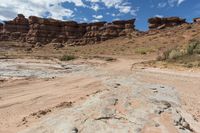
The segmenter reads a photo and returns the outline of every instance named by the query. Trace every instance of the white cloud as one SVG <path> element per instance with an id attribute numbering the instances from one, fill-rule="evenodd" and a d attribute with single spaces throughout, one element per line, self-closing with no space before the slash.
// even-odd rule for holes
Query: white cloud
<path id="1" fill-rule="evenodd" d="M 83 23 L 89 22 L 88 21 L 88 19 L 84 17 L 79 19 L 80 21 L 78 22 Z"/>
<path id="2" fill-rule="evenodd" d="M 179 5 L 185 1 L 186 0 L 178 0 L 178 5 Z"/>
<path id="3" fill-rule="evenodd" d="M 174 6 L 178 6 L 187 0 L 168 0 L 168 2 L 169 6 L 174 7 Z"/>
<path id="4" fill-rule="evenodd" d="M 100 2 L 104 4 L 107 8 L 113 8 L 117 9 L 120 13 L 124 14 L 128 14 L 129 13 L 134 16 L 136 16 L 136 12 L 139 10 L 133 8 L 131 4 L 132 3 L 126 2 L 126 0 L 86 0 L 92 3 L 100 3 Z M 96 11 L 95 8 L 94 10 Z"/>
<path id="5" fill-rule="evenodd" d="M 113 7 L 120 6 L 124 0 L 100 0 L 108 7 Z"/>
<path id="6" fill-rule="evenodd" d="M 59 19 L 63 20 L 63 18 L 69 18 L 69 19 L 73 18 L 78 9 L 78 7 L 83 7 L 97 11 L 96 12 L 103 8 L 99 5 L 104 5 L 106 9 L 113 8 L 115 9 L 115 13 L 117 17 L 118 16 L 125 14 L 130 14 L 134 16 L 136 16 L 137 9 L 133 8 L 132 4 L 128 2 L 125 2 L 128 0 L 0 0 L 0 20 L 6 20 L 13 19 L 18 13 L 22 13 L 23 14 L 27 17 L 34 15 L 34 16 L 45 17 L 50 17 L 55 19 Z M 75 6 L 73 10 L 67 8 L 62 6 L 62 2 L 66 2 L 73 3 Z M 96 19 L 101 19 L 104 17 L 99 15 L 100 16 L 96 16 L 97 18 L 93 17 Z M 91 2 L 88 4 L 87 6 L 87 2 Z"/>
<path id="7" fill-rule="evenodd" d="M 85 6 L 85 4 L 81 1 L 83 0 L 1 0 L 0 5 L 0 19 L 2 20 L 6 20 L 13 19 L 18 13 L 22 13 L 27 17 L 33 15 L 42 17 L 47 13 L 50 15 L 46 17 L 51 17 L 57 19 L 63 19 L 63 17 L 65 17 L 69 18 L 74 16 L 72 10 L 64 8 L 61 4 L 63 2 L 68 2 L 73 3 L 77 6 Z"/>
<path id="8" fill-rule="evenodd" d="M 92 9 L 96 11 L 98 11 L 100 8 L 98 4 L 92 4 L 91 9 Z"/>
<path id="9" fill-rule="evenodd" d="M 116 6 L 116 8 L 118 8 L 121 13 L 125 13 L 126 14 L 131 12 L 132 8 L 131 6 Z"/>
<path id="10" fill-rule="evenodd" d="M 83 18 L 83 21 L 86 22 L 89 20 L 87 18 Z"/>
<path id="11" fill-rule="evenodd" d="M 156 8 L 154 7 L 160 8 L 164 8 L 168 6 L 171 7 L 177 7 L 181 5 L 182 3 L 186 1 L 187 0 L 163 0 L 160 2 L 152 2 L 151 8 Z"/>
<path id="12" fill-rule="evenodd" d="M 158 8 L 163 8 L 167 6 L 167 3 L 165 2 L 160 2 L 162 3 L 158 3 Z"/>
<path id="13" fill-rule="evenodd" d="M 113 20 L 117 21 L 115 20 L 120 20 L 120 18 L 116 18 Z"/>
<path id="14" fill-rule="evenodd" d="M 165 17 L 162 15 L 155 15 L 155 17 L 161 18 Z"/>
<path id="15" fill-rule="evenodd" d="M 85 6 L 85 5 L 82 0 L 60 0 L 62 1 L 74 3 L 76 6 Z M 48 0 L 50 1 L 52 0 Z M 58 1 L 59 0 L 57 0 L 57 1 Z"/>
<path id="16" fill-rule="evenodd" d="M 95 19 L 90 22 L 99 22 L 99 20 L 97 19 Z"/>
<path id="17" fill-rule="evenodd" d="M 100 2 L 100 0 L 88 0 L 86 1 L 94 2 L 97 3 L 95 2 Z"/>
<path id="18" fill-rule="evenodd" d="M 114 17 L 117 16 L 117 15 L 113 13 L 114 14 L 110 14 Z"/>
<path id="19" fill-rule="evenodd" d="M 93 18 L 98 19 L 102 19 L 104 17 L 101 15 L 93 15 Z"/>

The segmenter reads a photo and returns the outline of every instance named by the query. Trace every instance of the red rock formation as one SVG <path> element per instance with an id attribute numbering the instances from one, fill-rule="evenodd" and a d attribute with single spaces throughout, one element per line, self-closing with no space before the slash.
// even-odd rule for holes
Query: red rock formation
<path id="1" fill-rule="evenodd" d="M 119 26 L 121 29 L 131 29 L 135 27 L 133 27 L 134 25 L 133 24 L 135 23 L 135 19 L 130 19 L 132 20 L 126 20 L 128 21 L 122 20 L 113 21 L 112 24 Z"/>
<path id="2" fill-rule="evenodd" d="M 200 23 L 200 18 L 194 18 L 193 21 L 195 23 Z"/>
<path id="3" fill-rule="evenodd" d="M 29 27 L 28 20 L 21 14 L 19 14 L 14 20 L 10 21 L 5 21 L 4 30 L 8 32 L 16 32 L 27 33 L 29 29 Z"/>
<path id="4" fill-rule="evenodd" d="M 61 32 L 61 27 L 63 23 L 60 21 L 52 19 L 46 19 L 33 16 L 32 16 L 28 18 L 29 24 L 29 26 L 30 28 L 26 37 L 26 41 L 30 43 L 38 43 L 36 42 L 44 43 L 48 43 L 52 41 L 52 39 L 57 38 L 58 36 Z"/>
<path id="5" fill-rule="evenodd" d="M 162 29 L 167 27 L 171 27 L 183 24 L 184 23 L 186 23 L 186 20 L 178 17 L 161 18 L 155 17 L 156 18 L 152 18 L 148 19 L 149 24 L 149 28 L 152 29 Z"/>
<path id="6" fill-rule="evenodd" d="M 37 43 L 44 44 L 53 42 L 54 43 L 65 43 L 71 45 L 78 45 L 91 44 L 102 41 L 110 39 L 121 36 L 125 36 L 127 33 L 127 31 L 134 30 L 134 25 L 135 19 L 130 20 L 126 21 L 114 21 L 111 23 L 101 22 L 91 23 L 87 24 L 87 23 L 78 24 L 77 22 L 71 21 L 62 21 L 51 19 L 47 19 L 41 18 L 34 16 L 30 16 L 28 20 L 21 14 L 19 14 L 14 20 L 10 21 L 6 21 L 3 27 L 3 32 L 0 36 L 0 40 L 18 40 L 25 41 L 29 43 L 35 44 Z"/>
<path id="7" fill-rule="evenodd" d="M 4 24 L 0 23 L 0 32 L 3 32 L 3 25 Z"/>
<path id="8" fill-rule="evenodd" d="M 27 20 L 24 16 L 25 15 L 19 14 L 18 15 L 15 19 L 10 21 L 6 21 L 4 22 L 5 24 L 3 26 L 3 30 L 4 34 L 2 34 L 0 38 L 2 39 L 0 40 L 18 40 L 25 41 L 25 37 L 27 33 L 29 30 L 28 18 Z"/>

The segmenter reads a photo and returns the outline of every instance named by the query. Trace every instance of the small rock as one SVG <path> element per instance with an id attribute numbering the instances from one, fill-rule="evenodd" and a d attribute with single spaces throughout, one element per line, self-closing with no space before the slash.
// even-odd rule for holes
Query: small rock
<path id="1" fill-rule="evenodd" d="M 116 83 L 116 86 L 120 86 L 122 84 Z"/>
<path id="2" fill-rule="evenodd" d="M 118 83 L 117 82 L 114 86 L 114 88 L 117 88 L 122 85 Z"/>
<path id="3" fill-rule="evenodd" d="M 155 127 L 159 127 L 161 125 L 159 123 L 155 123 Z"/>
<path id="4" fill-rule="evenodd" d="M 137 132 L 141 132 L 142 129 L 140 128 L 138 128 L 134 131 Z"/>
<path id="5" fill-rule="evenodd" d="M 158 93 L 158 91 L 157 90 L 153 90 L 153 93 Z"/>
<path id="6" fill-rule="evenodd" d="M 190 128 L 188 123 L 187 122 L 183 122 L 182 125 L 184 128 L 189 129 Z"/>
<path id="7" fill-rule="evenodd" d="M 75 126 L 72 130 L 72 133 L 78 133 L 78 130 Z"/>
<path id="8" fill-rule="evenodd" d="M 66 70 L 73 69 L 70 67 L 65 67 Z"/>

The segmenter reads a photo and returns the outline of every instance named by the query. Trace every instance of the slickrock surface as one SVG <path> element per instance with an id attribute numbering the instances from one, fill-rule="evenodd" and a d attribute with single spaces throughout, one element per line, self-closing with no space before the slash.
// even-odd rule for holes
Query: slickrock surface
<path id="1" fill-rule="evenodd" d="M 197 117 L 195 118 L 187 112 L 182 104 L 182 94 L 176 88 L 176 84 L 162 84 L 154 81 L 155 78 L 147 73 L 155 74 L 163 82 L 167 80 L 161 78 L 163 74 L 168 75 L 175 81 L 183 80 L 188 74 L 183 75 L 176 72 L 166 74 L 168 72 L 156 71 L 149 69 L 141 69 L 135 68 L 131 69 L 132 64 L 142 61 L 138 60 L 119 59 L 114 62 L 108 62 L 94 59 L 92 60 L 79 60 L 66 63 L 55 60 L 51 61 L 17 60 L 11 64 L 11 60 L 3 61 L 4 66 L 9 69 L 10 72 L 15 71 L 15 66 L 19 67 L 18 71 L 32 73 L 32 70 L 36 71 L 46 67 L 51 74 L 46 73 L 49 77 L 46 76 L 41 78 L 40 74 L 35 74 L 36 79 L 29 80 L 25 79 L 14 79 L 20 75 L 13 75 L 4 70 L 4 74 L 0 92 L 0 132 L 15 133 L 13 132 L 26 133 L 76 133 L 80 132 L 85 133 L 108 133 L 112 132 L 119 133 L 190 133 L 194 132 L 198 133 L 200 130 L 200 125 Z M 194 78 L 197 82 L 199 78 L 198 73 L 189 76 Z M 145 82 L 145 77 L 152 78 L 151 82 Z M 27 78 L 31 78 L 29 75 L 21 74 Z M 62 71 L 62 73 L 53 74 L 56 71 Z M 52 78 L 53 75 L 56 77 Z"/>
<path id="2" fill-rule="evenodd" d="M 73 21 L 69 21 L 65 22 L 52 19 L 45 19 L 32 16 L 27 19 L 23 15 L 19 15 L 14 20 L 5 22 L 5 24 L 0 24 L 0 122 L 0 133 L 93 133 L 183 133 L 200 133 L 200 73 L 199 68 L 184 68 L 170 64 L 169 65 L 164 62 L 160 64 L 145 64 L 145 61 L 151 61 L 156 59 L 158 53 L 171 48 L 178 47 L 182 47 L 187 44 L 190 40 L 199 38 L 200 33 L 198 18 L 194 19 L 194 24 L 187 24 L 184 19 L 175 17 L 169 18 L 154 18 L 149 20 L 153 30 L 142 32 L 135 31 L 133 24 L 135 20 L 121 21 L 115 21 L 111 23 L 102 22 L 86 24 L 87 23 L 79 24 Z M 61 63 L 60 58 L 74 56 L 80 58 L 75 60 Z M 69 47 L 64 45 L 75 45 L 92 44 L 106 40 L 108 40 L 98 45 L 89 45 Z M 198 63 L 199 55 L 196 62 Z"/>
<path id="3" fill-rule="evenodd" d="M 42 45 L 49 43 L 65 43 L 69 45 L 79 45 L 92 44 L 121 36 L 124 36 L 134 31 L 134 25 L 135 19 L 124 21 L 126 20 L 118 21 L 114 21 L 110 23 L 103 22 L 89 23 L 80 23 L 80 24 L 74 21 L 62 21 L 51 19 L 40 18 L 35 16 L 30 16 L 28 19 L 23 16 L 25 15 L 20 14 L 13 20 L 9 21 L 5 21 L 5 25 L 4 23 L 3 28 L 2 30 L 2 24 L 0 24 L 0 41 L 11 40 L 15 40 L 29 43 L 33 44 Z"/>

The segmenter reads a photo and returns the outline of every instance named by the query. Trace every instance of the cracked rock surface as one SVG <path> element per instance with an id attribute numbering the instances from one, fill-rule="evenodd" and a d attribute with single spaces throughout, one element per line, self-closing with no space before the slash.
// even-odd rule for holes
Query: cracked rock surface
<path id="1" fill-rule="evenodd" d="M 119 66 L 123 61 L 111 63 L 111 65 L 105 64 L 95 65 L 87 62 L 82 64 L 78 63 L 70 66 L 70 64 L 60 64 L 59 71 L 61 71 L 62 80 L 58 79 L 54 79 L 47 82 L 50 83 L 56 82 L 57 83 L 52 87 L 57 89 L 53 92 L 60 96 L 53 99 L 49 99 L 53 96 L 53 94 L 45 96 L 46 108 L 42 108 L 41 110 L 33 112 L 29 115 L 24 117 L 18 124 L 19 129 L 17 133 L 190 133 L 194 132 L 198 133 L 200 130 L 200 126 L 197 120 L 195 120 L 191 114 L 187 113 L 182 107 L 182 103 L 178 91 L 172 86 L 155 83 L 149 83 L 139 80 L 137 73 L 133 72 L 129 70 L 129 63 L 125 64 L 124 67 L 120 66 L 115 68 L 112 65 Z M 70 98 L 71 102 L 63 102 L 54 106 L 46 107 L 49 103 L 53 105 L 53 101 L 63 96 L 62 100 L 67 100 L 68 96 L 74 97 L 76 96 L 71 94 L 77 94 L 77 91 L 84 91 L 84 95 L 78 95 L 82 96 L 82 100 L 78 102 L 76 99 Z M 69 66 L 73 68 L 65 73 L 66 70 L 61 66 Z M 47 86 L 46 85 L 40 84 L 38 88 Z M 74 77 L 73 86 L 71 81 Z M 59 87 L 63 85 L 63 89 Z M 61 90 L 61 94 L 57 92 Z M 31 104 L 28 102 L 27 106 Z M 67 91 L 73 91 L 70 93 Z M 67 93 L 66 96 L 63 94 Z M 34 107 L 30 106 L 29 108 Z"/>

